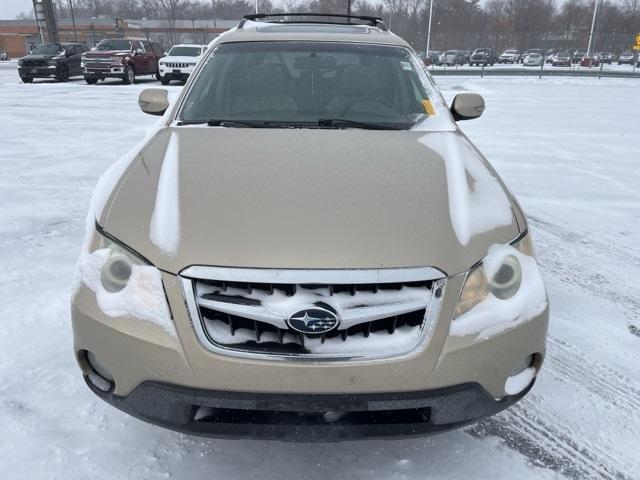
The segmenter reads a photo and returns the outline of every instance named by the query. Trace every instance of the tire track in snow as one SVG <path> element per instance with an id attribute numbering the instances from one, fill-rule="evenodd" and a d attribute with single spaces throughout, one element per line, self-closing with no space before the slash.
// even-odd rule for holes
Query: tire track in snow
<path id="1" fill-rule="evenodd" d="M 561 279 L 587 290 L 592 294 L 599 297 L 617 303 L 625 313 L 630 322 L 640 322 L 640 299 L 637 295 L 637 288 L 635 284 L 635 275 L 628 279 L 620 276 L 614 276 L 616 282 L 612 283 L 609 275 L 596 269 L 598 255 L 602 255 L 608 259 L 613 259 L 624 262 L 627 267 L 640 272 L 640 258 L 628 250 L 611 243 L 585 236 L 555 224 L 534 216 L 530 216 L 529 221 L 535 228 L 536 238 L 541 246 L 547 246 L 551 247 L 544 252 L 544 262 L 540 265 L 543 270 Z M 582 246 L 578 252 L 583 252 L 585 246 L 596 258 L 585 264 L 584 259 L 576 257 L 575 244 Z"/>
<path id="2" fill-rule="evenodd" d="M 492 436 L 500 438 L 504 445 L 528 458 L 532 463 L 555 471 L 572 480 L 598 479 L 603 480 L 633 480 L 628 468 L 605 451 L 592 444 L 581 442 L 574 437 L 571 431 L 556 421 L 546 421 L 537 413 L 533 403 L 535 397 L 531 396 L 524 399 L 517 404 L 495 416 L 484 420 L 466 429 L 467 433 L 478 438 Z"/>
<path id="3" fill-rule="evenodd" d="M 610 403 L 621 409 L 627 410 L 628 415 L 635 416 L 640 412 L 640 389 L 633 386 L 634 381 L 626 375 L 596 361 L 591 360 L 588 355 L 583 354 L 578 348 L 550 335 L 547 342 L 548 352 L 546 360 L 552 374 L 554 374 L 562 381 L 579 385 L 599 396 L 606 402 Z"/>

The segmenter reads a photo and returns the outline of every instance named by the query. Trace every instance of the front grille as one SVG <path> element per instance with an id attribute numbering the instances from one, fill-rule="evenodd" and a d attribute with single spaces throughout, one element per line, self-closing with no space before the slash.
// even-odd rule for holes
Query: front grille
<path id="1" fill-rule="evenodd" d="M 118 65 L 118 62 L 108 57 L 104 57 L 106 58 L 89 58 L 85 60 L 86 64 L 89 65 Z"/>
<path id="2" fill-rule="evenodd" d="M 340 271 L 331 271 L 338 282 L 313 281 L 313 273 L 306 282 L 287 282 L 280 280 L 282 276 L 277 270 L 272 277 L 278 282 L 265 282 L 264 270 L 255 282 L 241 269 L 244 278 L 239 282 L 237 271 L 225 278 L 215 278 L 221 269 L 212 268 L 212 274 L 200 278 L 183 273 L 183 286 L 195 329 L 202 343 L 211 350 L 250 355 L 263 355 L 279 357 L 316 358 L 372 357 L 400 355 L 417 347 L 430 331 L 437 315 L 445 284 L 443 277 L 433 279 L 433 272 L 422 279 L 410 278 L 403 282 L 401 278 L 385 281 L 342 283 L 339 278 Z M 315 310 L 328 311 L 340 320 L 336 327 L 322 333 L 291 328 L 290 319 L 294 314 Z"/>
<path id="3" fill-rule="evenodd" d="M 164 65 L 168 68 L 174 68 L 178 69 L 179 68 L 187 68 L 194 65 L 192 64 L 180 62 L 165 62 Z"/>
<path id="4" fill-rule="evenodd" d="M 23 66 L 28 67 L 42 67 L 47 66 L 47 61 L 41 60 L 24 60 L 22 64 Z"/>

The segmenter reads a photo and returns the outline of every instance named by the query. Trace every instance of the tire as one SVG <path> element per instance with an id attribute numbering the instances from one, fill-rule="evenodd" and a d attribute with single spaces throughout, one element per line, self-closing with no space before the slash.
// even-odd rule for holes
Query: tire
<path id="1" fill-rule="evenodd" d="M 65 82 L 69 80 L 69 70 L 67 66 L 62 66 L 59 73 L 55 77 L 57 82 Z"/>
<path id="2" fill-rule="evenodd" d="M 34 83 L 33 82 L 33 78 L 31 77 L 21 77 L 22 82 L 26 84 Z"/>
<path id="3" fill-rule="evenodd" d="M 84 77 L 86 83 L 90 85 L 93 85 L 97 83 L 98 81 L 98 79 L 97 78 L 89 77 Z"/>
<path id="4" fill-rule="evenodd" d="M 161 81 L 162 77 L 161 77 L 160 73 L 157 73 L 155 74 L 156 80 Z"/>
<path id="5" fill-rule="evenodd" d="M 171 80 L 166 76 L 164 77 L 160 76 L 159 81 L 160 79 L 161 84 L 166 86 L 167 84 L 168 86 Z"/>
<path id="6" fill-rule="evenodd" d="M 128 65 L 125 67 L 123 79 L 123 84 L 128 85 L 135 83 L 136 79 L 135 78 L 135 72 L 134 68 L 130 65 Z"/>

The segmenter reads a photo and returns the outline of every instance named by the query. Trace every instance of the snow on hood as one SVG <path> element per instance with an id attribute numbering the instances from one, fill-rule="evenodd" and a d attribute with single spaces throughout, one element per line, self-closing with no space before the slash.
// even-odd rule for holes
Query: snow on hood
<path id="1" fill-rule="evenodd" d="M 453 228 L 459 241 L 463 245 L 467 245 L 471 237 L 476 234 L 488 231 L 500 226 L 510 225 L 513 217 L 510 203 L 501 185 L 496 178 L 488 169 L 467 139 L 462 140 L 457 136 L 439 132 L 423 136 L 419 141 L 439 154 L 442 158 L 446 159 L 446 177 L 448 188 L 449 211 Z"/>
<path id="2" fill-rule="evenodd" d="M 438 133 L 352 130 L 266 129 L 173 127 L 158 133 L 119 179 L 117 190 L 97 219 L 107 232 L 144 255 L 160 268 L 175 273 L 192 264 L 263 268 L 380 268 L 434 266 L 452 275 L 466 270 L 485 255 L 490 244 L 510 242 L 519 233 L 508 195 L 480 155 L 459 132 Z"/>

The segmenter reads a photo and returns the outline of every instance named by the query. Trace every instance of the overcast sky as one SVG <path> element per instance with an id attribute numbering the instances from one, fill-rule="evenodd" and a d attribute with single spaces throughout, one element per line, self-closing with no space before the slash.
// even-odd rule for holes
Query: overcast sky
<path id="1" fill-rule="evenodd" d="M 0 19 L 14 19 L 19 13 L 26 12 L 30 12 L 32 9 L 32 0 L 0 0 Z M 561 4 L 563 0 L 556 0 L 556 4 Z M 277 0 L 273 2 L 277 4 Z"/>
<path id="2" fill-rule="evenodd" d="M 14 19 L 19 13 L 23 12 L 27 12 L 31 11 L 32 7 L 32 0 L 0 0 L 0 19 Z"/>

